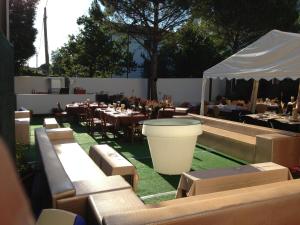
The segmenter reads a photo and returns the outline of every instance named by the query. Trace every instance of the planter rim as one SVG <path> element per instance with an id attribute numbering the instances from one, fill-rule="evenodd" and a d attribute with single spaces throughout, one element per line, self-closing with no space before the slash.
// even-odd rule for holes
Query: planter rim
<path id="1" fill-rule="evenodd" d="M 201 125 L 201 122 L 198 120 L 192 119 L 170 118 L 168 119 L 155 119 L 147 120 L 143 121 L 143 125 L 148 126 L 188 126 Z"/>

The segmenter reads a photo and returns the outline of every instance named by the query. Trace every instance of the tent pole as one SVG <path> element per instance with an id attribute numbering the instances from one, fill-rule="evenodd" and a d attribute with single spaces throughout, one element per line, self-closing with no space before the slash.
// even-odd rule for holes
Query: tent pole
<path id="1" fill-rule="evenodd" d="M 201 102 L 200 115 L 204 115 L 204 111 L 205 97 L 205 91 L 206 87 L 207 79 L 203 77 L 202 82 Z"/>
<path id="2" fill-rule="evenodd" d="M 254 80 L 253 83 L 253 85 L 251 97 L 251 101 L 250 105 L 251 107 L 250 109 L 252 113 L 255 113 L 256 106 L 256 102 L 258 93 L 259 82 L 258 80 Z"/>
<path id="3" fill-rule="evenodd" d="M 298 112 L 300 112 L 300 81 L 298 78 L 298 93 L 296 103 L 296 107 Z"/>

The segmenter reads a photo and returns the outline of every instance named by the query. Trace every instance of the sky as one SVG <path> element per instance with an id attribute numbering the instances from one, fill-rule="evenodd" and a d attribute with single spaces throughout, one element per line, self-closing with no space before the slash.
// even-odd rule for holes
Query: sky
<path id="1" fill-rule="evenodd" d="M 50 61 L 51 59 L 51 52 L 62 46 L 66 43 L 68 39 L 68 35 L 73 34 L 77 34 L 79 29 L 76 22 L 79 17 L 88 13 L 88 10 L 91 4 L 92 0 L 40 0 L 37 7 L 37 11 L 35 23 L 35 27 L 38 31 L 34 45 L 38 54 L 38 66 L 45 63 L 44 38 L 44 34 L 42 28 L 44 8 L 47 3 L 47 23 L 49 53 Z M 36 55 L 35 55 L 27 61 L 30 67 L 36 67 Z"/>

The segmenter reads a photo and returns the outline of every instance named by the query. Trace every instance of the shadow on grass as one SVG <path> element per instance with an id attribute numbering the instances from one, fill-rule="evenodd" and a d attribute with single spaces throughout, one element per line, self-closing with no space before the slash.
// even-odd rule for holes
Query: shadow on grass
<path id="1" fill-rule="evenodd" d="M 99 144 L 106 144 L 112 147 L 126 158 L 134 158 L 138 160 L 138 159 L 143 158 L 150 158 L 150 154 L 147 143 L 145 141 L 141 141 L 132 143 L 123 139 L 113 138 L 112 139 L 112 135 L 107 135 L 110 137 L 104 138 L 100 135 L 93 137 L 95 141 Z"/>
<path id="2" fill-rule="evenodd" d="M 210 153 L 220 157 L 231 161 L 241 165 L 244 165 L 249 164 L 241 160 L 233 158 L 233 157 L 227 155 L 215 150 L 208 148 L 209 147 L 205 148 L 204 146 L 197 145 L 197 147 L 204 151 L 206 151 Z M 200 158 L 196 158 L 200 161 L 202 160 Z"/>
<path id="3" fill-rule="evenodd" d="M 87 133 L 87 129 L 86 127 L 81 125 L 82 124 L 70 123 L 63 123 L 62 122 L 61 127 L 66 127 L 70 128 L 76 133 L 82 134 L 83 133 Z"/>
<path id="4" fill-rule="evenodd" d="M 175 189 L 177 189 L 180 178 L 180 175 L 167 175 L 159 173 L 156 173 L 160 176 Z M 142 163 L 148 167 L 153 169 L 152 159 L 141 159 L 139 160 L 135 159 L 138 161 Z"/>
<path id="5" fill-rule="evenodd" d="M 30 121 L 30 125 L 34 125 L 34 126 L 38 125 L 42 125 L 43 123 L 43 121 L 46 116 L 44 115 L 33 115 Z"/>

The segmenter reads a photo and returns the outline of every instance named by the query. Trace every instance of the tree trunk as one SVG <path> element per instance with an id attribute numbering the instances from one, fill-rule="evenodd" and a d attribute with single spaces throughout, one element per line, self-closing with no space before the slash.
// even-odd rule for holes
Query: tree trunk
<path id="1" fill-rule="evenodd" d="M 152 56 L 151 59 L 151 67 L 150 76 L 148 81 L 149 89 L 149 98 L 152 100 L 157 100 L 157 73 L 158 59 L 158 55 L 157 51 L 155 51 Z"/>
<path id="2" fill-rule="evenodd" d="M 159 1 L 154 1 L 154 16 L 153 27 L 151 45 L 151 55 L 150 53 L 151 59 L 151 63 L 150 74 L 148 82 L 148 90 L 149 98 L 152 100 L 157 100 L 157 77 L 158 57 L 158 46 L 159 42 L 158 38 L 159 32 Z"/>

